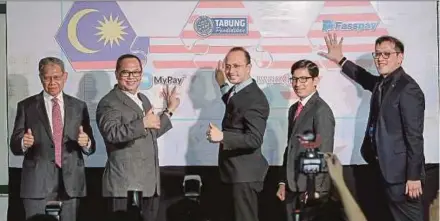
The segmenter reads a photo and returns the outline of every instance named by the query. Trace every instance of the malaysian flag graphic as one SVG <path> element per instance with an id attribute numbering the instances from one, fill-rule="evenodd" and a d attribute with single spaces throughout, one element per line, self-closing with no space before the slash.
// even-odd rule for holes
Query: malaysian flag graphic
<path id="1" fill-rule="evenodd" d="M 356 63 L 365 67 L 372 64 L 372 57 L 371 53 L 374 52 L 374 43 L 377 38 L 383 35 L 387 35 L 388 32 L 377 13 L 369 1 L 326 1 L 321 12 L 308 33 L 308 37 L 315 49 L 326 51 L 327 50 L 324 39 L 328 32 L 332 33 L 336 33 L 338 37 L 344 37 L 343 46 L 344 55 L 349 58 L 356 59 Z M 322 58 L 321 64 L 329 69 L 338 68 L 336 64 Z"/>
<path id="2" fill-rule="evenodd" d="M 64 19 L 55 38 L 65 53 L 72 67 L 76 71 L 105 70 L 114 70 L 117 58 L 121 55 L 127 53 L 135 53 L 145 62 L 146 56 L 148 52 L 149 42 L 149 37 L 138 37 L 120 8 L 117 2 L 81 2 L 74 3 Z"/>

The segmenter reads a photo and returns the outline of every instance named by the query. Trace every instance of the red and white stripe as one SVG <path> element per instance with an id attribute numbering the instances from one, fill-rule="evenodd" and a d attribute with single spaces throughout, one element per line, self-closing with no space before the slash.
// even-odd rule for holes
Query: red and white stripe
<path id="1" fill-rule="evenodd" d="M 315 50 L 327 51 L 325 44 L 324 37 L 328 34 L 322 30 L 323 26 L 323 20 L 329 20 L 354 23 L 377 22 L 379 24 L 374 31 L 369 30 L 363 31 L 346 31 L 342 30 L 329 32 L 336 33 L 338 37 L 344 37 L 343 46 L 344 55 L 349 59 L 356 60 L 360 63 L 364 62 L 371 63 L 372 56 L 371 53 L 374 52 L 374 43 L 377 38 L 383 35 L 388 35 L 388 32 L 385 26 L 382 22 L 376 11 L 369 1 L 326 1 L 321 12 L 308 33 L 308 37 Z M 338 68 L 335 64 L 323 59 L 322 64 L 328 68 Z"/>
<path id="2" fill-rule="evenodd" d="M 289 69 L 295 60 L 302 59 L 309 56 L 311 51 L 310 44 L 306 37 L 302 38 L 289 38 L 279 37 L 262 38 L 261 34 L 245 6 L 241 1 L 200 1 L 193 12 L 185 26 L 179 38 L 152 37 L 150 40 L 149 58 L 152 62 L 155 69 L 191 69 L 207 67 L 212 68 L 216 67 L 218 60 L 222 60 L 232 46 L 240 46 L 248 48 L 255 64 L 262 68 L 279 69 Z M 203 15 L 215 18 L 221 17 L 230 18 L 236 17 L 240 18 L 247 17 L 249 33 L 248 35 L 224 35 L 218 36 L 214 35 L 204 38 L 198 36 L 194 29 L 194 20 Z"/>

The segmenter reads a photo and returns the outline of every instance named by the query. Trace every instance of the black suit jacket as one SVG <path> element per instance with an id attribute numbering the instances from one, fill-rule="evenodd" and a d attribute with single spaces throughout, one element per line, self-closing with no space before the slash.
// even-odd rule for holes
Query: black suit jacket
<path id="1" fill-rule="evenodd" d="M 369 134 L 369 130 L 368 125 L 371 125 L 373 104 L 371 101 L 370 113 L 367 128 L 361 150 L 363 158 L 370 164 L 379 164 L 383 176 L 386 182 L 392 184 L 403 183 L 409 180 L 421 180 L 424 176 L 424 140 L 423 136 L 425 103 L 424 94 L 417 83 L 401 67 L 387 77 L 392 77 L 388 90 L 383 96 L 376 124 L 375 137 L 375 141 L 377 152 L 377 160 L 373 147 L 373 141 Z M 361 85 L 365 90 L 369 90 L 374 94 L 379 84 L 381 77 L 372 75 L 364 69 L 356 65 L 350 61 L 346 61 L 342 68 L 343 73 Z"/>
<path id="2" fill-rule="evenodd" d="M 51 129 L 44 102 L 43 91 L 41 93 L 27 98 L 21 101 L 17 105 L 17 112 L 12 135 L 10 139 L 10 148 L 14 155 L 24 155 L 21 179 L 21 192 L 20 194 L 22 198 L 44 198 L 53 191 L 54 187 L 58 184 L 58 170 L 55 164 L 55 152 Z M 64 132 L 62 151 L 62 165 L 63 179 L 67 194 L 71 197 L 82 197 L 86 195 L 85 172 L 85 166 L 83 156 L 83 149 L 78 145 L 77 140 L 80 126 L 83 126 L 83 131 L 88 134 L 91 141 L 91 150 L 87 154 L 92 154 L 95 150 L 95 143 L 87 109 L 86 103 L 64 93 L 63 97 L 64 103 Z M 22 150 L 22 141 L 24 134 L 30 128 L 34 137 L 34 145 L 28 149 L 24 154 Z"/>
<path id="3" fill-rule="evenodd" d="M 334 144 L 335 118 L 332 111 L 328 104 L 319 96 L 317 91 L 309 100 L 304 107 L 297 119 L 294 118 L 298 105 L 299 101 L 291 106 L 288 113 L 288 142 L 284 154 L 280 181 L 289 185 L 287 185 L 290 191 L 303 192 L 307 190 L 307 179 L 305 175 L 299 172 L 298 163 L 298 157 L 300 153 L 305 151 L 305 149 L 300 143 L 296 135 L 311 132 L 320 136 L 322 142 L 318 149 L 322 152 L 333 152 Z M 315 187 L 318 192 L 329 191 L 331 186 L 331 181 L 328 174 L 317 174 L 315 181 Z"/>
<path id="4" fill-rule="evenodd" d="M 223 182 L 228 183 L 249 182 L 264 181 L 268 168 L 268 162 L 262 154 L 261 149 L 267 121 L 269 114 L 269 104 L 264 93 L 253 79 L 252 83 L 233 95 L 227 104 L 227 101 L 231 90 L 222 97 L 226 105 L 225 115 L 222 122 L 223 134 L 224 134 L 223 141 L 220 145 L 219 156 L 219 161 L 220 177 Z"/>

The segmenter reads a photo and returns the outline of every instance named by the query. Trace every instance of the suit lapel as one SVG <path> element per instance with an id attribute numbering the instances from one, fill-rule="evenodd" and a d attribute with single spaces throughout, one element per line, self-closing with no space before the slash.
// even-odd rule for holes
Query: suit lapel
<path id="1" fill-rule="evenodd" d="M 36 95 L 37 103 L 36 107 L 38 114 L 38 115 L 50 139 L 53 140 L 52 137 L 52 129 L 51 131 L 49 120 L 45 106 L 43 92 L 41 92 L 37 97 Z"/>
<path id="2" fill-rule="evenodd" d="M 319 95 L 318 96 L 318 92 L 316 92 L 310 99 L 303 108 L 299 115 L 295 120 L 294 118 L 294 123 L 292 131 L 292 135 L 295 134 L 298 127 L 304 119 L 305 117 L 308 113 L 313 107 Z M 293 114 L 295 115 L 298 104 L 296 104 L 295 112 Z M 300 102 L 299 100 L 298 102 Z M 292 140 L 292 137 L 291 138 Z"/>
<path id="3" fill-rule="evenodd" d="M 388 88 L 386 92 L 383 96 L 383 98 L 380 104 L 380 109 L 381 111 L 384 106 L 383 104 L 385 104 L 389 103 L 389 100 L 392 94 L 394 94 L 394 92 L 399 91 L 401 91 L 397 89 L 401 87 L 398 87 L 402 85 L 403 84 L 399 84 L 399 80 L 401 75 L 401 71 L 398 72 L 394 74 L 396 75 L 391 77 L 393 77 L 393 78 L 389 84 Z"/>
<path id="4" fill-rule="evenodd" d="M 117 89 L 117 85 L 116 85 L 114 90 L 116 90 L 116 93 L 119 99 L 126 105 L 131 108 L 136 112 L 140 114 L 143 114 L 143 110 L 141 110 L 141 109 L 131 98 L 118 88 Z"/>
<path id="5" fill-rule="evenodd" d="M 142 105 L 144 109 L 144 111 L 149 111 L 152 107 L 152 106 L 148 99 L 144 94 L 140 93 L 138 93 L 138 96 L 141 101 L 142 101 Z"/>
<path id="6" fill-rule="evenodd" d="M 246 94 L 251 90 L 253 86 L 257 86 L 252 84 L 256 84 L 254 79 L 253 82 L 240 90 L 234 94 L 233 95 L 229 100 L 230 101 L 226 103 L 228 104 L 226 105 L 234 103 L 238 101 L 239 101 L 241 96 L 245 96 L 245 94 Z M 232 94 L 232 87 L 228 93 L 226 93 L 228 96 L 228 98 L 231 92 Z"/>
<path id="7" fill-rule="evenodd" d="M 63 134 L 65 135 L 67 134 L 67 130 L 66 125 L 72 125 L 73 122 L 71 121 L 73 120 L 72 116 L 75 116 L 74 111 L 74 107 L 70 98 L 63 93 L 64 111 Z M 78 129 L 79 131 L 79 128 Z"/>

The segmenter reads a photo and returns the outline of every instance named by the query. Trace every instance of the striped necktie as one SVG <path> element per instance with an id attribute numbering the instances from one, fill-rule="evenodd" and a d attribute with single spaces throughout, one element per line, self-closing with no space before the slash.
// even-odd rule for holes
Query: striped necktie
<path id="1" fill-rule="evenodd" d="M 56 165 L 60 168 L 62 167 L 62 144 L 63 130 L 63 126 L 61 112 L 60 106 L 57 98 L 53 98 L 52 101 L 52 126 L 53 140 L 55 147 L 55 161 Z"/>

